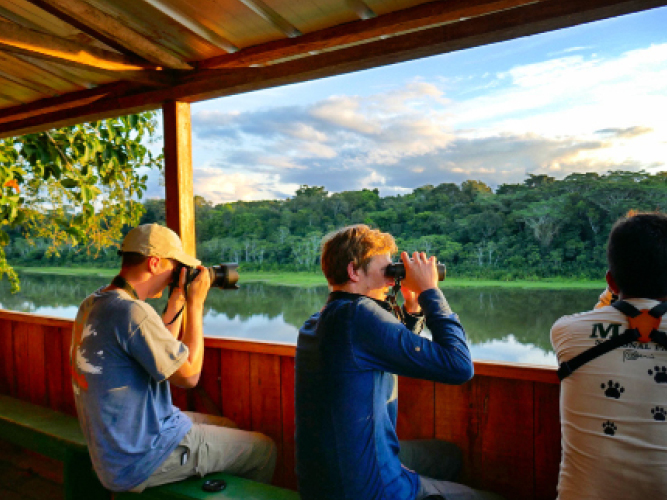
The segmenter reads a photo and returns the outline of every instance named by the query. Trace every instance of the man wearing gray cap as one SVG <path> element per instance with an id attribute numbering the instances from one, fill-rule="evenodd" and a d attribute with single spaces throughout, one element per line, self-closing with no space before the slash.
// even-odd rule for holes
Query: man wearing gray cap
<path id="1" fill-rule="evenodd" d="M 210 286 L 209 272 L 200 272 L 184 292 L 186 269 L 181 270 L 178 286 L 173 289 L 162 318 L 143 300 L 161 296 L 163 289 L 170 285 L 174 272 L 181 264 L 205 270 L 199 261 L 184 252 L 179 236 L 168 228 L 155 224 L 145 224 L 131 230 L 121 244 L 122 268 L 110 285 L 95 291 L 80 304 L 73 328 L 71 357 L 72 379 L 78 417 L 87 441 L 93 465 L 103 485 L 113 491 L 140 491 L 148 487 L 181 480 L 190 476 L 222 471 L 266 483 L 271 481 L 276 459 L 276 447 L 272 440 L 262 434 L 236 429 L 234 423 L 225 418 L 181 411 L 172 405 L 170 383 L 189 389 L 197 384 L 202 368 L 204 348 L 202 329 L 203 306 Z M 178 340 L 183 319 L 183 310 L 186 322 L 182 339 Z"/>

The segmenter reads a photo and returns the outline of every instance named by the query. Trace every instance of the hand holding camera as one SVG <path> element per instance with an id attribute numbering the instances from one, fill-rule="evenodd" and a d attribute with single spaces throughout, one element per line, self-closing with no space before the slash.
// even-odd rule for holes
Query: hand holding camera
<path id="1" fill-rule="evenodd" d="M 192 273 L 194 276 L 189 283 L 184 283 L 187 291 L 186 298 L 189 303 L 199 305 L 203 305 L 211 285 L 211 278 L 210 273 L 206 272 L 206 268 L 202 266 L 197 267 L 188 271 L 192 272 L 186 272 L 186 281 Z"/>

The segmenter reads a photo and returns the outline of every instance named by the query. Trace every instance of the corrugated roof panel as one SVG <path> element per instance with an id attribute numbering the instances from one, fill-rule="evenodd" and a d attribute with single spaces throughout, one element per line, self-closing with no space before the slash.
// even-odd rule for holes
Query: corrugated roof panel
<path id="1" fill-rule="evenodd" d="M 284 35 L 238 0 L 201 0 L 193 3 L 186 0 L 159 0 L 163 3 L 169 3 L 172 7 L 207 29 L 217 33 L 238 48 L 244 47 L 283 37 Z M 220 55 L 227 52 L 219 49 L 215 55 Z M 212 56 L 207 55 L 198 59 L 201 60 Z"/>
<path id="2" fill-rule="evenodd" d="M 19 80 L 24 80 L 35 85 L 36 88 L 44 87 L 51 89 L 51 93 L 54 95 L 81 88 L 73 85 L 69 82 L 32 64 L 11 55 L 0 53 L 0 72 L 13 75 Z"/>
<path id="3" fill-rule="evenodd" d="M 16 57 L 28 64 L 44 72 L 49 75 L 53 75 L 58 78 L 69 84 L 73 90 L 78 90 L 91 87 L 98 84 L 100 78 L 99 74 L 92 75 L 90 74 L 84 75 L 83 71 L 73 67 L 64 67 L 53 61 L 46 60 L 24 55 L 16 55 Z M 83 78 L 87 75 L 90 79 Z"/>
<path id="4" fill-rule="evenodd" d="M 75 36 L 79 31 L 64 22 L 32 4 L 26 0 L 3 0 L 0 5 L 4 9 L 6 9 L 16 16 L 12 20 L 28 28 L 33 29 L 39 28 L 45 32 L 64 37 Z M 26 21 L 25 24 L 17 21 L 19 18 Z"/>
<path id="5" fill-rule="evenodd" d="M 378 16 L 399 10 L 405 9 L 425 3 L 429 3 L 422 0 L 365 0 L 365 2 Z"/>
<path id="6" fill-rule="evenodd" d="M 108 50 L 112 50 L 104 44 L 96 40 L 51 14 L 36 6 L 26 0 L 2 0 L 0 8 L 4 10 L 10 11 L 13 15 L 11 20 L 24 27 L 37 30 L 73 41 L 77 41 L 83 43 Z"/>
<path id="7" fill-rule="evenodd" d="M 130 28 L 154 43 L 185 61 L 195 61 L 223 53 L 182 25 L 149 4 L 141 0 L 87 0 L 87 3 L 112 16 L 125 26 Z"/>
<path id="8" fill-rule="evenodd" d="M 297 2 L 290 0 L 268 0 L 264 2 L 275 10 L 289 22 L 296 27 L 303 33 L 307 33 L 330 27 L 336 25 L 359 20 L 359 18 L 356 14 L 347 4 L 347 2 L 339 0 L 305 0 Z"/>
<path id="9" fill-rule="evenodd" d="M 209 17 L 212 22 L 219 23 L 221 27 L 229 36 L 230 41 L 240 48 L 248 47 L 275 40 L 285 38 L 285 35 L 279 29 L 239 0 L 206 0 L 202 3 L 210 4 L 213 15 Z M 181 2 L 185 0 L 177 0 Z"/>
<path id="10" fill-rule="evenodd" d="M 41 97 L 45 94 L 40 93 L 0 76 L 0 93 L 15 100 L 14 104 L 19 103 L 28 103 Z"/>

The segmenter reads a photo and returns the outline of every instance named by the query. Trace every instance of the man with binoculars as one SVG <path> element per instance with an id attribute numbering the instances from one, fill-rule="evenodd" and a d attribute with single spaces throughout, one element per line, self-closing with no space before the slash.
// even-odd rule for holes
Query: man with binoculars
<path id="1" fill-rule="evenodd" d="M 473 365 L 463 329 L 438 287 L 438 271 L 435 259 L 416 252 L 411 259 L 405 252 L 401 254 L 405 275 L 400 287 L 405 301 L 401 315 L 385 299 L 399 272 L 390 257 L 398 250 L 391 235 L 359 225 L 342 228 L 324 239 L 320 264 L 332 291 L 324 308 L 309 319 L 300 330 L 296 358 L 296 456 L 300 493 L 303 500 L 408 500 L 432 498 L 469 499 L 497 498 L 453 482 L 459 471 L 461 460 L 459 450 L 451 444 L 438 441 L 399 443 L 396 433 L 397 403 L 397 375 L 462 385 L 473 376 Z M 433 341 L 418 335 L 425 321 L 431 332 Z"/>
<path id="2" fill-rule="evenodd" d="M 72 379 L 78 417 L 87 442 L 93 465 L 103 485 L 113 491 L 141 491 L 147 487 L 181 480 L 190 476 L 222 471 L 263 482 L 271 482 L 276 459 L 276 448 L 272 440 L 262 434 L 236 429 L 234 423 L 226 418 L 181 411 L 172 405 L 170 383 L 187 388 L 196 386 L 202 369 L 204 346 L 202 327 L 204 302 L 213 279 L 221 288 L 230 283 L 222 269 L 201 267 L 200 261 L 184 253 L 179 236 L 168 228 L 155 224 L 145 224 L 132 229 L 125 237 L 121 246 L 122 264 L 120 272 L 109 286 L 97 290 L 81 303 L 73 328 L 71 357 Z M 168 285 L 171 293 L 162 318 L 143 300 L 160 296 Z M 178 340 L 183 319 L 182 310 L 187 314 L 182 339 Z"/>

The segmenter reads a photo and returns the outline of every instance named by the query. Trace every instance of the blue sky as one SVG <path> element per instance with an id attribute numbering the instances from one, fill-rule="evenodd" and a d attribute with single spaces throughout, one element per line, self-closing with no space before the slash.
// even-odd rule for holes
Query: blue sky
<path id="1" fill-rule="evenodd" d="M 293 195 L 299 184 L 321 185 L 331 192 L 377 187 L 383 196 L 406 193 L 421 185 L 477 179 L 495 187 L 503 183 L 521 182 L 530 173 L 543 173 L 561 178 L 573 172 L 620 170 L 666 171 L 667 101 L 666 7 L 653 10 L 548 33 L 345 75 L 199 103 L 192 105 L 194 192 L 213 202 L 285 198 Z M 152 182 L 148 196 L 163 196 L 163 189 Z"/>

